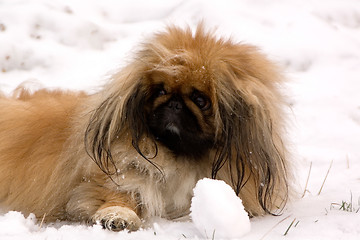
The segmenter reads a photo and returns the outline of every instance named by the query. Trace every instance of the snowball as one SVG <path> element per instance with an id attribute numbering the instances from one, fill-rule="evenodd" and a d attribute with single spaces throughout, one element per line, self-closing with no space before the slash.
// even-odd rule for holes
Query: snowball
<path id="1" fill-rule="evenodd" d="M 250 224 L 249 217 L 242 204 L 242 200 L 236 195 L 232 188 L 223 181 L 204 178 L 204 179 L 198 181 L 194 190 L 194 196 L 192 199 L 190 215 L 195 226 L 205 237 L 210 238 L 214 237 L 215 239 L 224 238 L 240 238 L 250 231 Z"/>

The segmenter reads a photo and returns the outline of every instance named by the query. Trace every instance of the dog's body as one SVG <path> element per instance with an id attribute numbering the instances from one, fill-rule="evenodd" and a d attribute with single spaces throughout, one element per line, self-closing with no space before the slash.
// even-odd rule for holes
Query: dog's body
<path id="1" fill-rule="evenodd" d="M 275 85 L 282 80 L 274 66 L 252 47 L 224 42 L 204 33 L 201 26 L 194 37 L 190 30 L 185 31 L 172 27 L 165 33 L 157 35 L 139 54 L 137 59 L 113 77 L 112 81 L 100 93 L 92 94 L 39 90 L 33 94 L 19 90 L 17 96 L 12 98 L 0 97 L 0 208 L 7 210 L 17 210 L 26 214 L 33 213 L 39 218 L 45 217 L 46 221 L 65 220 L 99 222 L 105 227 L 112 230 L 130 229 L 135 230 L 141 226 L 141 219 L 157 216 L 173 219 L 188 215 L 193 188 L 199 179 L 206 177 L 223 179 L 232 186 L 242 199 L 245 207 L 252 216 L 282 208 L 288 195 L 286 150 L 282 142 L 282 98 Z"/>
<path id="2" fill-rule="evenodd" d="M 80 101 L 76 95 L 59 93 L 51 94 L 45 91 L 43 91 L 31 96 L 25 92 L 17 99 L 12 99 L 0 98 L 0 137 L 1 141 L 0 148 L 0 160 L 1 166 L 0 183 L 0 190 L 2 206 L 11 209 L 23 211 L 27 214 L 33 212 L 40 214 L 48 213 L 50 218 L 54 213 L 54 218 L 63 215 L 64 211 L 64 201 L 62 196 L 68 195 L 69 186 L 54 188 L 54 185 L 62 185 L 60 183 L 72 185 L 75 183 L 74 179 L 66 179 L 72 176 L 68 174 L 70 169 L 78 171 L 77 161 L 62 158 L 67 150 L 67 143 L 72 133 L 72 117 L 76 113 L 78 105 L 84 100 Z M 71 163 L 65 163 L 71 161 Z"/>

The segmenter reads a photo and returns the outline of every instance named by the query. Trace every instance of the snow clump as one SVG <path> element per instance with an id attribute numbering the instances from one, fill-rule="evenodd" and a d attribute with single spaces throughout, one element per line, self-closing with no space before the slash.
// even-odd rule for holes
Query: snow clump
<path id="1" fill-rule="evenodd" d="M 250 231 L 251 227 L 248 214 L 244 209 L 241 199 L 237 196 L 232 188 L 223 181 L 205 178 L 198 181 L 194 189 L 194 196 L 192 199 L 190 215 L 194 224 L 203 236 L 207 238 L 224 239 L 240 238 Z"/>

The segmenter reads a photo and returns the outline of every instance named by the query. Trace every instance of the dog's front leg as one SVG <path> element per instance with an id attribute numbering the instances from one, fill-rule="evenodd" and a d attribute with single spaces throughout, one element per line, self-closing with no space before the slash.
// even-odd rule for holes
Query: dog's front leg
<path id="1" fill-rule="evenodd" d="M 131 231 L 135 231 L 139 229 L 141 225 L 141 221 L 137 214 L 134 211 L 127 207 L 117 205 L 111 206 L 111 203 L 108 207 L 108 203 L 105 203 L 104 206 L 100 207 L 93 216 L 91 220 L 95 223 L 100 223 L 105 228 L 114 231 L 120 231 L 125 229 Z"/>
<path id="2" fill-rule="evenodd" d="M 70 199 L 66 207 L 66 211 L 70 220 L 85 221 L 94 224 L 100 224 L 105 228 L 114 231 L 120 231 L 125 229 L 131 231 L 135 231 L 141 227 L 141 221 L 139 216 L 140 211 L 134 198 L 129 194 L 111 190 L 94 182 L 83 182 L 76 188 L 75 188 L 71 194 Z"/>

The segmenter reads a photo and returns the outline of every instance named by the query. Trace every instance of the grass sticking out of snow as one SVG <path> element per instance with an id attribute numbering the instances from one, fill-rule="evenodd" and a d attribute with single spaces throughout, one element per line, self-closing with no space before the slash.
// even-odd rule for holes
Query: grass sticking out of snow
<path id="1" fill-rule="evenodd" d="M 287 235 L 290 229 L 293 225 L 296 220 L 296 219 L 295 217 L 285 232 L 284 235 L 285 237 Z"/>
<path id="2" fill-rule="evenodd" d="M 331 161 L 330 165 L 326 174 L 324 180 L 318 193 L 318 195 L 320 195 L 325 183 L 328 176 L 333 163 L 333 161 Z"/>
<path id="3" fill-rule="evenodd" d="M 349 212 L 359 213 L 360 209 L 360 197 L 359 197 L 357 205 L 354 205 L 353 202 L 353 197 L 351 192 L 351 194 L 350 201 L 342 200 L 341 203 L 331 203 L 330 209 L 338 208 L 337 209 L 339 210 Z"/>

